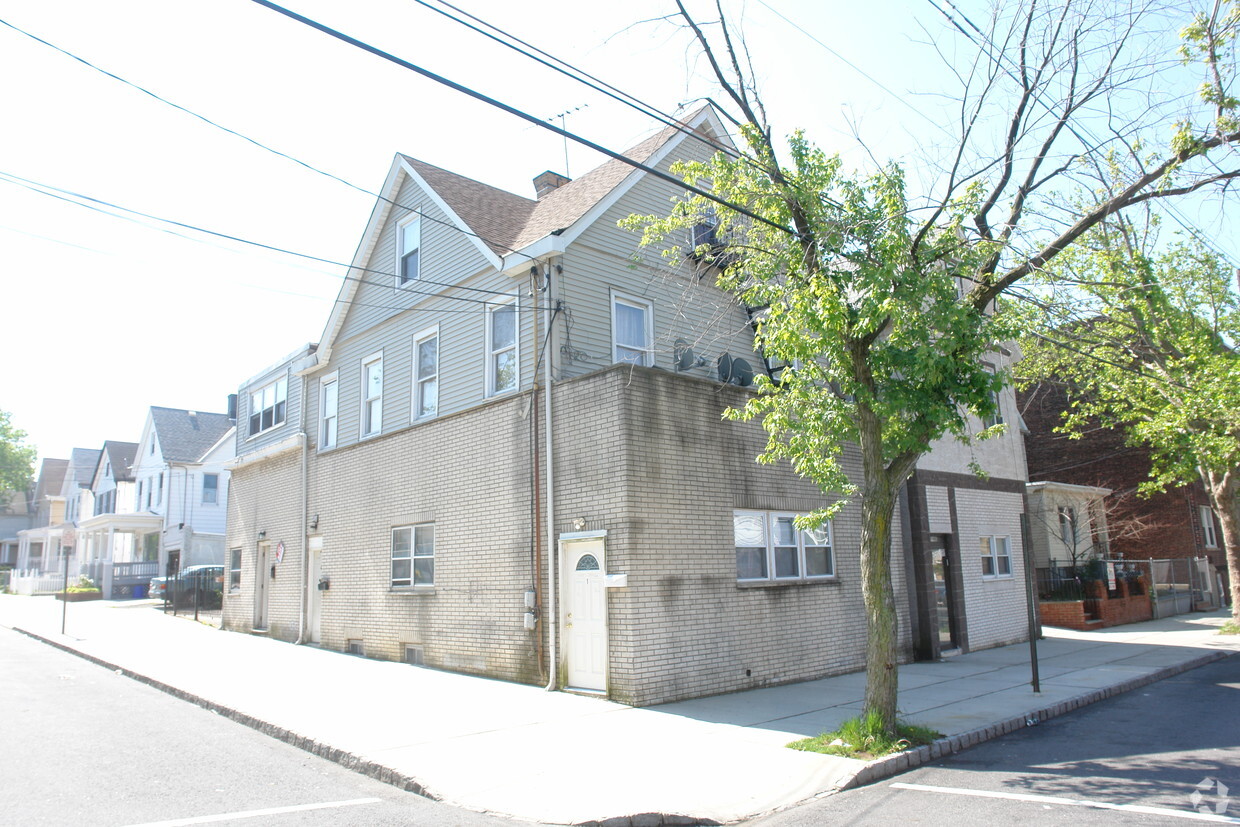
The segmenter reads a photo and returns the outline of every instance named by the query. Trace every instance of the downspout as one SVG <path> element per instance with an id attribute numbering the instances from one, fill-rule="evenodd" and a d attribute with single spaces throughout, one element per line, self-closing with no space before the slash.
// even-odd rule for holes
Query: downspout
<path id="1" fill-rule="evenodd" d="M 536 360 L 532 391 L 530 399 L 531 408 L 530 449 L 532 466 L 531 471 L 531 525 L 533 536 L 532 582 L 534 593 L 534 607 L 535 617 L 541 617 L 543 605 L 543 590 L 539 586 L 543 555 L 541 524 L 541 484 L 540 459 L 537 435 L 537 427 L 540 412 L 538 402 L 539 384 L 537 372 L 537 360 L 541 344 L 537 312 L 532 314 L 533 349 Z M 544 646 L 541 631 L 535 631 L 535 662 L 541 672 L 543 662 Z M 535 272 L 531 282 L 531 297 L 537 302 L 538 291 Z"/>
<path id="2" fill-rule="evenodd" d="M 306 642 L 307 624 L 307 602 L 309 554 L 308 549 L 309 532 L 308 523 L 308 440 L 306 428 L 307 404 L 307 378 L 304 372 L 301 376 L 300 407 L 301 431 L 297 434 L 301 447 L 301 517 L 300 521 L 302 565 L 301 570 L 301 585 L 299 599 L 299 633 L 294 645 L 300 645 Z"/>
<path id="3" fill-rule="evenodd" d="M 548 262 L 545 273 L 544 292 L 545 333 L 548 346 L 544 361 L 545 389 L 545 446 L 547 493 L 546 520 L 547 548 L 547 612 L 549 659 L 549 679 L 545 689 L 549 691 L 557 689 L 558 679 L 558 665 L 557 646 L 558 620 L 556 600 L 555 488 L 554 483 L 552 364 L 554 348 L 550 347 L 554 312 L 551 308 L 551 267 Z"/>

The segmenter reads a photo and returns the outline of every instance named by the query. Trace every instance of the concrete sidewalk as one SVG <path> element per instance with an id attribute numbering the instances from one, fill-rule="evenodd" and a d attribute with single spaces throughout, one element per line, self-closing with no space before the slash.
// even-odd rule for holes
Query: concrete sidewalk
<path id="1" fill-rule="evenodd" d="M 1240 637 L 1214 635 L 1226 614 L 1191 615 L 1091 632 L 1048 629 L 1039 649 L 1043 692 L 1031 692 L 1027 643 L 900 668 L 900 707 L 906 718 L 947 734 L 934 746 L 871 763 L 788 750 L 786 742 L 833 728 L 861 708 L 865 675 L 851 675 L 640 709 L 591 698 L 362 658 L 220 630 L 160 612 L 152 601 L 70 603 L 66 635 L 60 635 L 61 603 L 49 597 L 0 596 L 0 623 L 77 653 L 360 771 L 461 807 L 555 824 L 732 822 L 889 775 L 986 739 L 1238 651 Z"/>

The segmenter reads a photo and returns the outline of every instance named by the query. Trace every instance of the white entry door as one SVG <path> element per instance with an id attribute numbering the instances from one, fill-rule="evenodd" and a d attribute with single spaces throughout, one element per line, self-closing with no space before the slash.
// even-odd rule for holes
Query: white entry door
<path id="1" fill-rule="evenodd" d="M 322 566 L 321 562 L 323 541 L 322 536 L 314 536 L 309 538 L 309 569 L 307 603 L 307 629 L 309 642 L 313 644 L 321 644 L 321 637 L 322 591 L 319 582 L 322 575 Z"/>
<path id="2" fill-rule="evenodd" d="M 567 663 L 567 677 L 570 688 L 605 691 L 606 687 L 607 647 L 606 606 L 603 557 L 604 545 L 602 540 L 566 542 L 564 556 L 567 593 L 564 635 Z"/>
<path id="3" fill-rule="evenodd" d="M 268 591 L 269 587 L 271 554 L 270 549 L 270 543 L 260 543 L 257 547 L 254 586 L 254 630 L 266 630 L 268 626 Z"/>

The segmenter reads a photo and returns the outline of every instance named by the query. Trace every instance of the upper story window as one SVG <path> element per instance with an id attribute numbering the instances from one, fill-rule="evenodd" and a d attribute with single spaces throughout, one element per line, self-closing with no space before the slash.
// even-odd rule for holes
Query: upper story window
<path id="1" fill-rule="evenodd" d="M 1077 545 L 1077 521 L 1075 508 L 1067 506 L 1059 506 L 1058 512 L 1060 527 L 1060 535 L 1066 547 L 1075 554 Z"/>
<path id="2" fill-rule="evenodd" d="M 413 418 L 418 419 L 436 416 L 438 401 L 438 328 L 432 328 L 415 336 L 414 347 L 414 385 Z"/>
<path id="3" fill-rule="evenodd" d="M 630 363 L 645 366 L 653 366 L 653 312 L 651 303 L 644 300 L 612 295 L 613 361 Z"/>
<path id="4" fill-rule="evenodd" d="M 380 352 L 367 359 L 363 362 L 362 374 L 363 396 L 361 418 L 361 433 L 362 437 L 378 434 L 382 426 L 382 410 L 383 376 L 382 356 Z"/>
<path id="5" fill-rule="evenodd" d="M 984 428 L 988 428 L 1005 423 L 1001 406 L 1001 397 L 998 391 L 992 391 L 990 395 L 994 410 L 992 414 L 982 418 L 982 423 Z M 995 374 L 994 369 L 988 372 Z"/>
<path id="6" fill-rule="evenodd" d="M 251 393 L 249 433 L 253 436 L 285 422 L 287 402 L 287 377 L 283 377 Z"/>
<path id="7" fill-rule="evenodd" d="M 1208 506 L 1199 506 L 1199 513 L 1203 534 L 1203 543 L 1206 548 L 1218 548 L 1217 537 L 1215 529 L 1213 510 Z"/>
<path id="8" fill-rule="evenodd" d="M 205 473 L 203 476 L 203 485 L 202 502 L 205 504 L 218 504 L 219 479 L 219 474 Z"/>
<path id="9" fill-rule="evenodd" d="M 336 447 L 338 438 L 338 374 L 333 374 L 321 380 L 320 391 L 320 415 L 319 446 L 320 450 Z"/>
<path id="10" fill-rule="evenodd" d="M 497 394 L 516 390 L 519 384 L 518 329 L 519 314 L 516 299 L 511 302 L 503 305 L 489 307 L 487 315 L 488 385 L 488 394 Z"/>
<path id="11" fill-rule="evenodd" d="M 1010 538 L 1005 536 L 987 536 L 980 538 L 982 561 L 982 573 L 984 578 L 1007 577 L 1012 576 L 1012 567 Z"/>
<path id="12" fill-rule="evenodd" d="M 419 278 L 420 262 L 420 218 L 415 218 L 410 221 L 399 226 L 398 230 L 399 240 L 399 265 L 398 284 L 403 285 L 415 281 Z"/>
<path id="13" fill-rule="evenodd" d="M 835 577 L 834 560 L 830 522 L 814 530 L 798 530 L 795 525 L 796 514 L 788 513 L 738 510 L 734 512 L 734 539 L 737 561 L 737 580 L 742 581 L 777 580 L 788 581 Z"/>

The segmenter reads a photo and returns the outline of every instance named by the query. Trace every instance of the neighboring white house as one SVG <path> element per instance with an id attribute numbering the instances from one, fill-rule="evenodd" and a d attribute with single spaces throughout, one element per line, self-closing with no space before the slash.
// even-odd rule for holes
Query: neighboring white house
<path id="1" fill-rule="evenodd" d="M 225 465 L 235 456 L 234 419 L 228 413 L 212 413 L 152 406 L 144 424 L 132 466 L 135 493 L 134 510 L 137 514 L 158 516 L 161 520 L 138 539 L 144 560 L 158 560 L 160 571 L 174 572 L 191 565 L 223 563 L 229 473 Z"/>
<path id="2" fill-rule="evenodd" d="M 61 493 L 70 464 L 70 460 L 45 458 L 41 464 L 31 505 L 34 512 L 31 528 L 18 531 L 18 551 L 15 568 L 19 571 L 35 573 L 56 571 L 61 558 L 61 539 L 63 531 L 65 501 Z"/>
<path id="3" fill-rule="evenodd" d="M 726 421 L 723 410 L 745 404 L 751 371 L 764 369 L 746 309 L 714 286 L 713 264 L 681 255 L 672 269 L 617 223 L 628 215 L 666 212 L 682 188 L 615 159 L 573 181 L 549 171 L 535 177 L 535 199 L 515 195 L 401 154 L 395 158 L 322 338 L 242 384 L 229 511 L 224 626 L 376 657 L 595 693 L 640 705 L 856 671 L 865 666 L 865 616 L 860 567 L 861 506 L 855 498 L 821 531 L 797 531 L 793 519 L 830 501 L 786 464 L 758 464 L 766 436 L 759 423 Z M 1019 436 L 1012 432 L 963 456 L 946 443 L 922 464 L 892 536 L 902 659 L 999 645 L 1027 635 L 1019 527 L 1025 475 Z M 728 131 L 707 107 L 625 152 L 626 156 L 666 173 L 675 161 L 707 158 Z M 931 534 L 949 546 L 937 562 L 953 567 L 952 611 L 939 612 Z M 861 473 L 858 451 L 848 450 L 843 465 L 854 480 Z M 989 484 L 970 475 L 971 459 L 993 474 Z M 940 614 L 950 622 L 946 646 L 938 634 Z M 1015 420 L 1009 393 L 1000 408 Z"/>
<path id="4" fill-rule="evenodd" d="M 106 597 L 132 597 L 135 585 L 141 589 L 157 571 L 157 561 L 144 559 L 139 538 L 159 524 L 158 518 L 135 513 L 133 477 L 130 470 L 137 448 L 136 442 L 106 441 L 91 475 L 91 486 L 94 516 L 80 520 L 77 530 L 77 544 L 83 572 L 92 578 Z"/>

